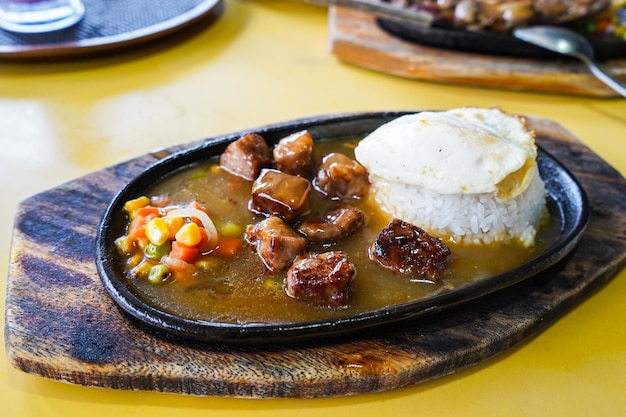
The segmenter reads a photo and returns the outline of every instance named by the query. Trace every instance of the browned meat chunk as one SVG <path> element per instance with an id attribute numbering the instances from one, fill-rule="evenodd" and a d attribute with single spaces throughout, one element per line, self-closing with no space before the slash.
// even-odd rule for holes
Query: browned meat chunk
<path id="1" fill-rule="evenodd" d="M 274 160 L 278 169 L 283 172 L 293 175 L 298 175 L 307 178 L 313 177 L 313 161 L 312 157 L 313 149 L 313 140 L 307 129 L 288 136 L 280 140 L 273 151 Z"/>
<path id="2" fill-rule="evenodd" d="M 535 0 L 533 6 L 534 10 L 539 16 L 538 20 L 544 23 L 560 24 L 582 18 L 606 9 L 610 4 L 611 0 Z"/>
<path id="3" fill-rule="evenodd" d="M 347 305 L 349 301 L 349 286 L 356 274 L 356 268 L 349 260 L 346 253 L 342 251 L 332 251 L 320 254 L 314 253 L 299 257 L 295 261 L 287 273 L 286 288 L 287 294 L 296 299 L 320 305 L 335 307 L 342 307 Z"/>
<path id="4" fill-rule="evenodd" d="M 294 259 L 306 250 L 306 239 L 300 236 L 280 218 L 272 216 L 254 225 L 249 225 L 246 227 L 245 236 L 246 241 L 255 246 L 257 253 L 269 270 L 281 270 L 290 266 Z"/>
<path id="5" fill-rule="evenodd" d="M 248 134 L 243 136 L 239 139 L 229 144 L 220 157 L 220 166 L 227 171 L 233 174 L 244 178 L 248 180 L 252 180 L 256 179 L 262 169 L 271 165 L 271 155 L 268 147 L 263 137 L 257 134 Z"/>
<path id="6" fill-rule="evenodd" d="M 375 242 L 369 247 L 369 257 L 383 266 L 403 275 L 428 279 L 436 282 L 440 277 L 440 271 L 451 252 L 449 248 L 438 238 L 430 235 L 422 229 L 411 224 L 398 219 L 393 219 L 380 233 Z"/>
<path id="7" fill-rule="evenodd" d="M 344 206 L 330 211 L 324 214 L 323 218 L 319 219 L 310 218 L 303 222 L 299 227 L 299 232 L 312 241 L 324 243 L 330 243 L 350 235 L 364 225 L 365 221 L 365 213 L 356 207 L 348 206 Z"/>
<path id="8" fill-rule="evenodd" d="M 473 30 L 486 30 L 502 32 L 508 32 L 513 28 L 535 24 L 563 24 L 594 15 L 610 6 L 612 0 L 488 0 L 379 0 L 400 8 L 423 10 L 430 13 L 438 23 L 453 24 L 458 27 L 463 27 Z"/>
<path id="9" fill-rule="evenodd" d="M 251 211 L 262 214 L 279 216 L 288 222 L 292 222 L 302 215 L 308 212 L 309 207 L 310 183 L 307 179 L 297 176 L 291 175 L 272 169 L 264 169 L 253 184 L 252 191 L 252 195 L 249 206 Z"/>
<path id="10" fill-rule="evenodd" d="M 340 153 L 330 153 L 323 159 L 322 164 L 314 181 L 315 187 L 328 198 L 339 199 L 344 197 L 357 198 L 364 196 L 369 186 L 369 182 L 367 170 L 356 161 Z"/>

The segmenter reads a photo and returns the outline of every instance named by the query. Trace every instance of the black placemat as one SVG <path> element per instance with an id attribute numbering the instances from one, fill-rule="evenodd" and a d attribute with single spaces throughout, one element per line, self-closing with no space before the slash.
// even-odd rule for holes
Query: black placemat
<path id="1" fill-rule="evenodd" d="M 222 0 L 83 0 L 86 8 L 85 16 L 78 24 L 66 29 L 40 34 L 27 34 L 15 33 L 0 29 L 0 58 L 25 58 L 74 55 L 118 48 L 145 41 L 174 32 L 214 13 L 221 9 Z"/>

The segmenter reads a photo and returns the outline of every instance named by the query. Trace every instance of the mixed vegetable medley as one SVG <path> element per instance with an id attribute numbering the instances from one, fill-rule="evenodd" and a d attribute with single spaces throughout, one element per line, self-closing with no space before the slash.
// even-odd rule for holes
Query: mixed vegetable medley
<path id="1" fill-rule="evenodd" d="M 115 244 L 118 251 L 127 257 L 127 266 L 135 277 L 157 284 L 171 277 L 178 279 L 186 279 L 198 270 L 211 268 L 212 258 L 233 256 L 241 248 L 243 230 L 241 226 L 231 223 L 220 225 L 220 233 L 206 211 L 198 202 L 193 202 L 187 206 L 167 206 L 167 198 L 141 196 L 125 203 L 124 208 L 130 219 L 127 234 L 116 239 Z"/>

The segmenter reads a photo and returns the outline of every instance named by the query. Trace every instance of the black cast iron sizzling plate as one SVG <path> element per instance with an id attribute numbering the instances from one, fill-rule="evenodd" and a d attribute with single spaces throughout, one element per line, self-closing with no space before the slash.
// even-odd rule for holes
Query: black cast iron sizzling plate
<path id="1" fill-rule="evenodd" d="M 462 52 L 468 52 L 482 54 L 523 58 L 554 59 L 568 59 L 561 55 L 517 39 L 508 34 L 485 31 L 474 31 L 461 28 L 456 28 L 445 22 L 436 21 L 429 27 L 414 25 L 409 22 L 378 18 L 377 23 L 383 30 L 401 39 L 425 46 Z M 626 57 L 626 41 L 614 38 L 588 38 L 593 47 L 598 60 L 605 60 Z"/>
<path id="2" fill-rule="evenodd" d="M 372 327 L 415 318 L 440 311 L 515 284 L 533 276 L 560 261 L 575 246 L 586 227 L 589 215 L 586 196 L 576 180 L 560 163 L 540 148 L 537 161 L 551 200 L 557 211 L 556 217 L 561 223 L 561 234 L 546 251 L 530 261 L 512 270 L 429 297 L 408 303 L 329 320 L 262 324 L 246 324 L 216 323 L 185 319 L 166 312 L 142 300 L 125 277 L 122 266 L 116 263 L 114 239 L 124 233 L 125 219 L 123 209 L 124 202 L 141 194 L 160 180 L 194 163 L 206 160 L 221 153 L 229 143 L 239 138 L 240 134 L 216 138 L 196 147 L 176 153 L 156 163 L 134 179 L 115 196 L 106 211 L 98 230 L 96 263 L 99 274 L 107 292 L 125 313 L 154 329 L 185 338 L 208 342 L 251 344 L 300 341 L 308 339 L 343 335 Z M 307 128 L 315 140 L 351 138 L 364 136 L 379 126 L 407 112 L 383 112 L 324 116 L 295 121 L 251 131 L 263 135 L 270 146 L 289 134 Z"/>

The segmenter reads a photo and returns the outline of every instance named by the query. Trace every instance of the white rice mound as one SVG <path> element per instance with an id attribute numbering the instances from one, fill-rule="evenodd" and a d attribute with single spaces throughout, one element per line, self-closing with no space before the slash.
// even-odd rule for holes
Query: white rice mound
<path id="1" fill-rule="evenodd" d="M 533 166 L 533 178 L 526 190 L 513 199 L 500 199 L 493 193 L 471 194 L 441 194 L 416 185 L 389 181 L 377 176 L 370 174 L 372 185 L 370 191 L 377 204 L 386 212 L 397 218 L 418 226 L 435 236 L 457 243 L 472 244 L 489 244 L 495 242 L 505 242 L 518 241 L 526 247 L 531 247 L 534 243 L 538 227 L 547 212 L 545 203 L 546 191 L 544 183 L 539 174 L 538 167 Z"/>

